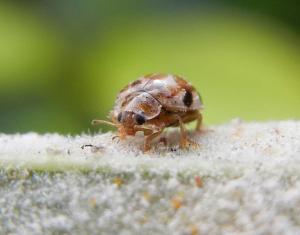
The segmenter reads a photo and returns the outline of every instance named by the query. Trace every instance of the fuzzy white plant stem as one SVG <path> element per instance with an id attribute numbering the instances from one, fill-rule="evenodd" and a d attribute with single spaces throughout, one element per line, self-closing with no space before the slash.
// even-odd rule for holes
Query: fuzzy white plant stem
<path id="1" fill-rule="evenodd" d="M 150 154 L 143 154 L 141 150 L 143 138 L 139 136 L 120 142 L 112 140 L 114 133 L 98 134 L 94 136 L 82 135 L 73 137 L 54 134 L 40 135 L 33 133 L 13 135 L 0 134 L 0 234 L 93 234 L 97 231 L 106 234 L 300 234 L 300 121 L 267 122 L 263 123 L 246 123 L 235 120 L 228 124 L 209 127 L 207 132 L 200 134 L 190 132 L 188 136 L 200 144 L 200 148 L 185 150 L 178 149 L 178 130 L 173 130 L 163 134 L 169 142 L 167 146 L 157 142 Z"/>

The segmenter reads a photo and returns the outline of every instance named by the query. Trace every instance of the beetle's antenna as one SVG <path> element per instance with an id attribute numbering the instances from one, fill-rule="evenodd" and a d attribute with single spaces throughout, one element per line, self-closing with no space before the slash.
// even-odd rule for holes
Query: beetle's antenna
<path id="1" fill-rule="evenodd" d="M 109 121 L 103 120 L 92 120 L 92 124 L 91 122 L 92 125 L 97 125 L 104 124 L 112 126 L 117 127 L 117 124 L 114 123 Z"/>

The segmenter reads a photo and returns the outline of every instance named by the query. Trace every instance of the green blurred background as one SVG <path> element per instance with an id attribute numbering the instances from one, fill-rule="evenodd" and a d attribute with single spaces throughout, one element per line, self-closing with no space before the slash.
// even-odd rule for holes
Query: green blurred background
<path id="1" fill-rule="evenodd" d="M 270 1 L 219 0 L 205 1 L 156 0 L 150 1 L 122 0 L 57 0 L 5 1 L 1 0 L 0 8 L 0 132 L 9 133 L 35 131 L 42 133 L 49 132 L 69 133 L 73 134 L 98 130 L 90 125 L 90 121 L 95 118 L 105 118 L 112 107 L 118 91 L 129 82 L 144 74 L 156 72 L 181 74 L 192 82 L 202 95 L 205 104 L 204 119 L 206 124 L 224 123 L 237 116 L 246 120 L 275 120 L 300 118 L 300 4 L 293 1 L 276 2 Z"/>

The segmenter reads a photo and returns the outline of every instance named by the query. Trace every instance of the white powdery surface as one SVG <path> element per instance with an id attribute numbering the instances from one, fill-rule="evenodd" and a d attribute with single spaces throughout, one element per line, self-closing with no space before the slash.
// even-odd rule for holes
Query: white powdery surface
<path id="1" fill-rule="evenodd" d="M 155 143 L 152 151 L 146 155 L 141 152 L 142 136 L 119 142 L 112 139 L 113 133 L 67 137 L 54 134 L 40 135 L 33 133 L 22 135 L 0 135 L 0 234 L 180 234 L 300 234 L 300 121 L 291 121 L 256 123 L 246 123 L 235 120 L 228 124 L 219 126 L 209 127 L 207 131 L 200 134 L 191 132 L 189 137 L 201 144 L 199 148 L 184 150 L 178 148 L 178 134 L 176 130 L 164 134 L 168 142 L 167 147 L 162 143 Z"/>

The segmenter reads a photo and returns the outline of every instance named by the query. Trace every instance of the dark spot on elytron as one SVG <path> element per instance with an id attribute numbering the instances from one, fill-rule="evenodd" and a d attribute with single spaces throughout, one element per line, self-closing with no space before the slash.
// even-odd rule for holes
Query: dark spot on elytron
<path id="1" fill-rule="evenodd" d="M 117 117 L 118 122 L 121 123 L 122 119 L 122 112 L 120 112 Z"/>
<path id="2" fill-rule="evenodd" d="M 183 103 L 188 107 L 190 107 L 193 101 L 193 96 L 191 92 L 190 91 L 186 91 L 186 92 L 183 99 Z"/>

